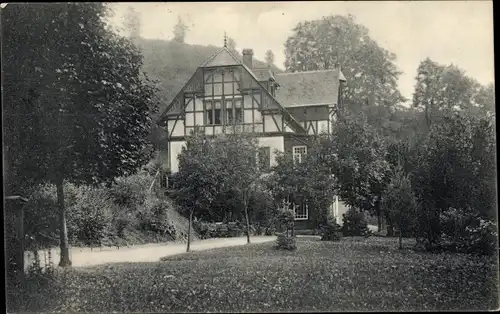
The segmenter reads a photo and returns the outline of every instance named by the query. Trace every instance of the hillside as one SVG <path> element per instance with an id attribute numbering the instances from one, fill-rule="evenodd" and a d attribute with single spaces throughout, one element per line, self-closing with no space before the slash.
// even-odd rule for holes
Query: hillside
<path id="1" fill-rule="evenodd" d="M 160 103 L 159 114 L 163 111 L 176 94 L 183 86 L 201 64 L 218 51 L 222 47 L 183 44 L 171 41 L 147 39 L 139 38 L 136 43 L 141 49 L 144 56 L 144 70 L 150 78 L 158 81 Z M 267 63 L 254 59 L 254 67 L 265 68 Z M 273 67 L 273 71 L 277 73 L 283 72 L 279 68 Z M 241 58 L 241 53 L 237 56 Z"/>

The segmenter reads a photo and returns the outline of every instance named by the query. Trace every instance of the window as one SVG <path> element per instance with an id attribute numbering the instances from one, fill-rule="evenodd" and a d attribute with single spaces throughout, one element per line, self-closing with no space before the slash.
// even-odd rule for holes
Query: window
<path id="1" fill-rule="evenodd" d="M 305 146 L 293 146 L 293 158 L 294 162 L 302 162 L 305 158 L 306 153 L 307 155 L 307 147 Z"/>
<path id="2" fill-rule="evenodd" d="M 243 113 L 241 104 L 241 100 L 226 100 L 226 120 L 227 124 L 238 124 L 242 123 L 243 117 Z"/>
<path id="3" fill-rule="evenodd" d="M 258 157 L 258 162 L 260 170 L 261 170 L 265 171 L 270 169 L 270 147 L 261 147 L 259 148 Z"/>
<path id="4" fill-rule="evenodd" d="M 206 100 L 205 103 L 205 107 L 206 119 L 207 125 L 221 125 L 221 104 L 220 100 L 216 100 L 212 102 L 212 100 Z"/>
<path id="5" fill-rule="evenodd" d="M 308 218 L 308 205 L 303 203 L 299 204 L 301 205 L 294 205 L 295 220 L 307 220 Z"/>

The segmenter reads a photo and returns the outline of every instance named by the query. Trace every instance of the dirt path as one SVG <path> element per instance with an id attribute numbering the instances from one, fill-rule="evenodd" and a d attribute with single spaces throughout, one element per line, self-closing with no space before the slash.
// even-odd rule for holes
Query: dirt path
<path id="1" fill-rule="evenodd" d="M 181 254 L 186 252 L 186 243 L 163 243 L 157 244 L 140 245 L 129 247 L 123 247 L 119 249 L 115 247 L 111 248 L 95 249 L 73 247 L 70 253 L 73 267 L 82 267 L 112 263 L 135 262 L 153 262 L 158 261 L 161 257 Z M 191 245 L 191 251 L 197 251 L 216 248 L 242 245 L 246 244 L 246 237 L 239 237 L 235 238 L 223 238 L 202 240 L 194 241 Z M 277 238 L 274 236 L 255 236 L 251 238 L 251 243 L 260 243 L 273 241 Z M 51 251 L 53 263 L 57 264 L 59 261 L 59 253 L 57 248 L 53 248 Z M 26 268 L 30 262 L 32 258 L 32 252 L 27 252 L 26 257 Z M 47 256 L 46 251 L 41 251 L 40 256 L 43 265 Z"/>

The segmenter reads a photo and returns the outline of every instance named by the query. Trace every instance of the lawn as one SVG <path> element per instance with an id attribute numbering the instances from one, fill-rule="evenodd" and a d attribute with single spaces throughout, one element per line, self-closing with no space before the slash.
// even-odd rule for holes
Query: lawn
<path id="1" fill-rule="evenodd" d="M 497 272 L 491 259 L 458 254 L 439 254 L 417 253 L 410 250 L 397 251 L 397 240 L 389 238 L 346 238 L 336 243 L 306 237 L 298 239 L 298 250 L 294 252 L 276 251 L 273 242 L 195 252 L 164 258 L 162 262 L 118 264 L 87 268 L 58 271 L 55 278 L 41 287 L 31 286 L 32 290 L 26 311 L 93 312 L 131 311 L 136 312 L 261 312 L 347 311 L 484 310 L 497 308 Z"/>

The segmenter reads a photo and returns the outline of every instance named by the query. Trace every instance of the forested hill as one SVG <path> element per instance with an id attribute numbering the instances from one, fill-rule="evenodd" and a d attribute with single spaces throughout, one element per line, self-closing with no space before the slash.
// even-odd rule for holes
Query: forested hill
<path id="1" fill-rule="evenodd" d="M 211 46 L 193 45 L 171 41 L 148 39 L 139 38 L 135 43 L 140 47 L 144 56 L 144 70 L 150 78 L 158 81 L 160 104 L 159 110 L 155 117 L 162 112 L 177 93 L 189 79 L 197 68 L 210 57 L 218 51 L 222 47 Z M 254 67 L 266 67 L 266 63 L 258 60 L 254 59 Z M 273 66 L 273 71 L 278 73 L 283 71 Z M 241 59 L 241 54 L 237 54 Z"/>

